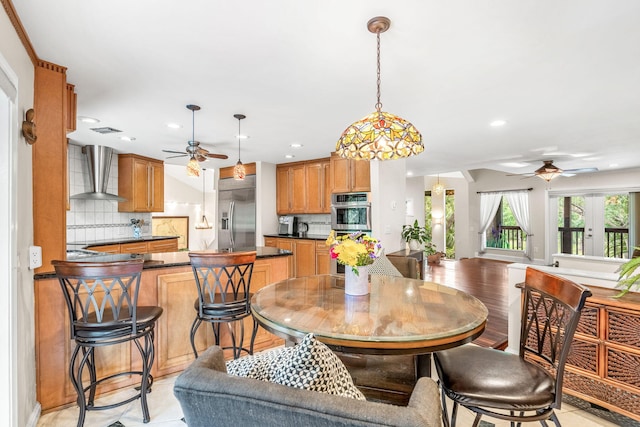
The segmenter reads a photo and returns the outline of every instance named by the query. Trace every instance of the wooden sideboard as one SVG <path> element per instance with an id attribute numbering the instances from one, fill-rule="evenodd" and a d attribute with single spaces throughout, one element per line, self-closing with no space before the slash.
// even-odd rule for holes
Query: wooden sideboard
<path id="1" fill-rule="evenodd" d="M 151 373 L 156 378 L 180 372 L 194 360 L 189 338 L 191 325 L 195 317 L 194 302 L 198 296 L 190 264 L 180 266 L 147 268 L 142 272 L 139 305 L 160 305 L 164 311 L 157 323 L 155 339 L 155 359 Z M 68 362 L 75 345 L 70 336 L 68 316 L 57 277 L 35 280 L 35 320 L 37 400 L 41 403 L 43 414 L 75 403 L 77 396 L 69 380 Z M 139 369 L 140 358 L 134 343 L 119 344 L 96 349 L 98 375 Z M 257 259 L 254 265 L 251 288 L 254 292 L 269 284 L 288 278 L 288 261 L 291 256 L 272 256 Z M 255 342 L 255 351 L 260 351 L 283 343 L 283 341 L 260 327 Z M 196 336 L 196 345 L 199 351 L 203 351 L 214 343 L 212 329 L 208 327 L 200 327 Z M 100 389 L 101 393 L 126 387 L 139 381 L 139 377 L 118 377 Z M 245 321 L 245 331 L 252 329 L 252 319 L 248 317 Z M 223 334 L 223 346 L 228 338 Z"/>
<path id="2" fill-rule="evenodd" d="M 587 284 L 593 293 L 592 297 L 588 298 L 578 326 L 566 366 L 563 391 L 566 393 L 640 421 L 640 293 L 629 293 L 621 298 L 613 298 L 620 290 L 595 287 Z"/>

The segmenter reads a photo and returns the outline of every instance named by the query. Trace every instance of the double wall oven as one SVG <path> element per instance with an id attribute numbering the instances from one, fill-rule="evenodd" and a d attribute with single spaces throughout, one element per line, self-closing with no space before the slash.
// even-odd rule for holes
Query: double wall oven
<path id="1" fill-rule="evenodd" d="M 349 234 L 356 232 L 362 232 L 369 235 L 371 231 L 371 208 L 370 193 L 364 192 L 358 193 L 342 193 L 332 194 L 331 215 L 331 225 L 337 236 Z M 337 263 L 333 258 L 331 261 L 331 273 L 344 273 L 344 266 Z"/>

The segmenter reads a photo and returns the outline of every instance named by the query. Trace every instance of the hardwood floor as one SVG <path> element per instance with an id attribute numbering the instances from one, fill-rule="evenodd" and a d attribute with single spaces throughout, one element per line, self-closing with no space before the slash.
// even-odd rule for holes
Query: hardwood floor
<path id="1" fill-rule="evenodd" d="M 424 280 L 438 283 L 464 291 L 474 296 L 484 303 L 489 312 L 486 329 L 482 335 L 473 342 L 479 345 L 500 349 L 506 348 L 508 336 L 508 275 L 507 262 L 498 261 L 479 258 L 472 258 L 453 261 L 444 260 L 438 265 L 429 264 L 426 268 Z"/>

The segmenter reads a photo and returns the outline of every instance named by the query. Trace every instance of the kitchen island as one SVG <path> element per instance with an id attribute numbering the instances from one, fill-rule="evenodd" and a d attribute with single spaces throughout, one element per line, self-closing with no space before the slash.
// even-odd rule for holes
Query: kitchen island
<path id="1" fill-rule="evenodd" d="M 104 254 L 80 259 L 76 262 L 91 261 L 113 261 L 134 257 L 143 257 L 144 261 L 138 305 L 160 305 L 164 311 L 157 324 L 155 339 L 155 359 L 151 373 L 156 378 L 180 372 L 194 360 L 189 337 L 191 325 L 195 317 L 194 302 L 197 297 L 197 291 L 187 251 L 143 254 Z M 74 404 L 77 396 L 69 380 L 68 363 L 74 344 L 70 336 L 66 307 L 55 272 L 38 273 L 34 276 L 35 296 L 35 322 L 37 398 L 44 413 Z M 289 278 L 288 262 L 292 252 L 272 247 L 252 248 L 238 248 L 237 251 L 256 250 L 257 258 L 254 267 L 251 285 L 252 291 L 256 291 L 269 284 Z M 96 351 L 97 368 L 100 376 L 139 368 L 139 357 L 137 349 L 131 347 L 131 342 L 119 345 L 100 348 Z M 260 328 L 255 341 L 255 352 L 283 344 L 282 340 Z M 199 352 L 214 344 L 212 329 L 201 327 L 196 335 L 196 346 Z M 140 379 L 120 376 L 104 386 L 102 392 L 114 390 L 129 386 Z M 245 327 L 251 329 L 252 319 L 247 318 Z M 228 337 L 223 334 L 223 343 Z"/>

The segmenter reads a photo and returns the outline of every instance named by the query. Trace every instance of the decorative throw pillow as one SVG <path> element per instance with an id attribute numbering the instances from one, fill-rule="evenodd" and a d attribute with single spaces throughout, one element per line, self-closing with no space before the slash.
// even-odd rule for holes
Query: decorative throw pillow
<path id="1" fill-rule="evenodd" d="M 363 394 L 355 385 L 348 371 L 340 359 L 324 344 L 317 340 L 313 334 L 307 334 L 301 343 L 293 347 L 287 347 L 268 351 L 252 356 L 248 356 L 227 362 L 227 372 L 232 375 L 244 376 L 298 388 L 362 400 L 366 400 Z"/>
<path id="2" fill-rule="evenodd" d="M 368 270 L 370 275 L 376 275 L 389 276 L 402 277 L 402 275 L 398 269 L 394 266 L 383 252 L 379 257 L 374 260 L 374 262 L 370 265 Z"/>

